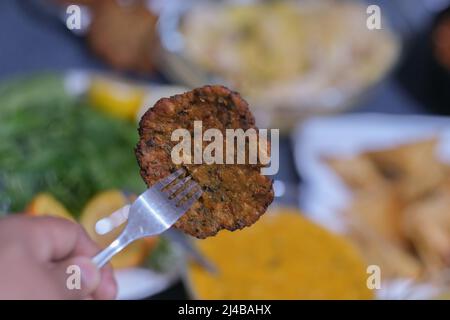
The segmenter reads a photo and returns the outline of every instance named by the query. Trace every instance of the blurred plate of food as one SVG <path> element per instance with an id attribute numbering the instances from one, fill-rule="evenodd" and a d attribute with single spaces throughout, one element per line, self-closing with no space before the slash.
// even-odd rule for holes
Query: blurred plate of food
<path id="1" fill-rule="evenodd" d="M 414 297 L 419 292 L 428 292 L 425 297 L 431 298 L 441 290 L 447 293 L 449 289 L 450 221 L 450 174 L 450 119 L 442 117 L 368 114 L 355 114 L 337 117 L 311 119 L 298 128 L 294 136 L 296 163 L 304 181 L 300 194 L 300 206 L 315 220 L 336 231 L 344 234 L 359 248 L 368 263 L 380 265 L 385 289 L 380 291 L 380 296 L 403 298 Z M 403 295 L 391 294 L 392 285 L 402 280 L 410 283 Z"/>
<path id="2" fill-rule="evenodd" d="M 223 83 L 243 93 L 249 100 L 260 123 L 286 129 L 292 126 L 301 115 L 334 112 L 350 107 L 366 93 L 391 70 L 399 55 L 400 41 L 390 28 L 384 17 L 382 30 L 369 30 L 366 24 L 367 16 L 365 4 L 355 1 L 213 1 L 170 1 L 162 9 L 157 27 L 163 52 L 161 56 L 162 70 L 171 78 L 181 83 L 194 87 L 204 83 Z"/>
<path id="3" fill-rule="evenodd" d="M 110 75 L 75 70 L 62 74 L 37 74 L 5 82 L 0 85 L 0 138 L 2 142 L 0 149 L 0 216 L 14 212 L 24 212 L 30 216 L 51 215 L 79 222 L 100 247 L 106 246 L 121 229 L 102 236 L 93 231 L 96 221 L 107 216 L 130 202 L 146 188 L 139 174 L 139 169 L 133 151 L 138 139 L 136 122 L 143 105 L 166 95 L 168 91 L 183 89 L 137 83 Z M 117 272 L 120 299 L 143 298 L 165 289 L 179 277 L 181 255 L 172 242 L 163 237 L 154 237 L 135 242 L 115 257 L 112 263 Z"/>
<path id="4" fill-rule="evenodd" d="M 147 76 L 153 74 L 156 70 L 155 60 L 159 52 L 159 48 L 156 30 L 156 26 L 158 18 L 158 6 L 156 0 L 131 0 L 127 1 L 113 0 L 96 1 L 92 0 L 29 0 L 18 5 L 32 18 L 39 19 L 46 24 L 53 23 L 58 24 L 59 29 L 68 31 L 75 35 L 83 38 L 92 52 L 99 58 L 115 70 Z M 79 14 L 79 20 L 74 19 Z"/>

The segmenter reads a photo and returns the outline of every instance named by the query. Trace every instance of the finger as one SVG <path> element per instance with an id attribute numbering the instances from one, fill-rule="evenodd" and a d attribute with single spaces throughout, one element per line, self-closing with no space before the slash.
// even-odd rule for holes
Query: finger
<path id="1" fill-rule="evenodd" d="M 110 264 L 108 264 L 101 269 L 101 279 L 100 284 L 95 292 L 94 291 L 93 297 L 94 299 L 105 300 L 111 300 L 116 298 L 117 294 L 117 283 L 114 276 L 113 270 Z"/>
<path id="2" fill-rule="evenodd" d="M 46 252 L 42 254 L 43 259 L 48 259 L 44 261 L 56 261 L 67 258 L 72 257 L 82 256 L 90 258 L 96 255 L 100 249 L 89 237 L 85 230 L 79 225 L 67 220 L 48 217 L 40 217 L 39 226 L 47 232 L 39 232 L 38 236 L 40 239 L 39 243 L 44 241 L 51 242 L 51 245 Z M 114 299 L 117 292 L 117 286 L 111 266 L 106 266 L 101 269 L 100 280 L 97 290 L 92 292 L 95 299 Z"/>
<path id="3" fill-rule="evenodd" d="M 100 284 L 96 291 L 94 292 L 93 297 L 95 299 L 108 300 L 115 299 L 117 292 L 117 285 L 111 265 L 107 263 L 101 270 L 101 279 Z M 90 239 L 86 231 L 82 228 L 79 232 L 80 232 L 77 245 L 73 254 L 76 255 L 80 255 L 92 257 L 96 255 L 100 250 L 96 244 Z"/>
<path id="4" fill-rule="evenodd" d="M 79 235 L 79 231 L 81 227 L 77 224 L 68 220 L 54 217 L 24 217 L 20 220 L 21 230 L 26 236 L 23 240 L 31 250 L 32 253 L 41 261 L 46 262 L 64 259 L 72 253 L 76 247 Z"/>
<path id="5" fill-rule="evenodd" d="M 112 268 L 109 264 L 101 268 L 101 278 L 100 285 L 94 293 L 92 298 L 97 299 L 109 300 L 115 298 L 117 293 L 117 286 L 115 278 L 113 272 Z M 72 255 L 79 255 L 91 257 L 95 256 L 100 250 L 100 249 L 95 243 L 88 235 L 84 228 L 79 229 L 79 235 L 77 245 Z"/>
<path id="6" fill-rule="evenodd" d="M 98 288 L 100 284 L 101 276 L 100 270 L 94 265 L 88 257 L 79 256 L 77 257 L 73 257 L 64 261 L 54 264 L 50 271 L 57 282 L 58 289 L 61 290 L 61 294 L 64 299 L 85 299 L 91 297 Z"/>
<path id="7" fill-rule="evenodd" d="M 48 261 L 57 261 L 62 259 L 66 259 L 72 256 L 83 256 L 92 257 L 100 251 L 99 247 L 90 238 L 82 226 L 78 224 L 65 219 L 49 217 L 39 217 L 37 230 L 35 233 L 36 240 L 35 242 L 36 246 L 43 244 L 42 254 L 42 258 Z"/>
<path id="8" fill-rule="evenodd" d="M 91 239 L 83 227 L 80 226 L 78 233 L 77 245 L 76 246 L 73 253 L 74 257 L 79 255 L 92 257 L 99 253 L 100 249 L 96 243 Z"/>

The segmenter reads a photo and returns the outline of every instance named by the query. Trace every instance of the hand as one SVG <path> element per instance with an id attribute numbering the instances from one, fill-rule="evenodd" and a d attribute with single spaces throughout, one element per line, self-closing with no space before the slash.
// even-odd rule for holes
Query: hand
<path id="1" fill-rule="evenodd" d="M 0 219 L 0 299 L 114 299 L 117 289 L 111 266 L 106 266 L 100 270 L 90 261 L 99 250 L 80 225 L 64 219 L 49 217 L 27 217 L 18 214 Z M 78 265 L 81 272 L 81 288 L 70 290 L 67 286 L 67 280 L 70 275 L 65 272 L 70 265 Z"/>

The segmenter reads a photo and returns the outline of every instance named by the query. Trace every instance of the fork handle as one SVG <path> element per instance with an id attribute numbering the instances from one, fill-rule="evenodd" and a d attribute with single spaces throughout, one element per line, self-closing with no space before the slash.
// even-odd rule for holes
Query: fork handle
<path id="1" fill-rule="evenodd" d="M 101 268 L 110 261 L 113 256 L 119 252 L 129 244 L 134 241 L 134 239 L 130 237 L 124 232 L 122 234 L 107 247 L 101 251 L 95 256 L 92 258 L 92 262 L 100 269 Z"/>

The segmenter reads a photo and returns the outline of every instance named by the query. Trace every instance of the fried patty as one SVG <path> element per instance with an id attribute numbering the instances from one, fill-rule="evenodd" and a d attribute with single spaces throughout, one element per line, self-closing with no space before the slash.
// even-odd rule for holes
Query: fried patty
<path id="1" fill-rule="evenodd" d="M 140 139 L 135 150 L 143 179 L 149 187 L 155 183 L 178 169 L 183 167 L 201 187 L 203 191 L 201 198 L 176 222 L 175 227 L 190 235 L 200 238 L 204 238 L 215 235 L 219 230 L 224 229 L 232 231 L 252 225 L 262 215 L 273 200 L 272 180 L 260 174 L 260 170 L 263 165 L 258 160 L 258 164 L 248 164 L 248 155 L 245 164 L 187 164 L 175 165 L 171 158 L 171 150 L 179 141 L 171 141 L 172 132 L 179 128 L 184 128 L 190 131 L 192 138 L 194 129 L 194 121 L 201 120 L 203 133 L 210 128 L 218 129 L 222 132 L 225 146 L 226 137 L 225 129 L 240 129 L 246 130 L 252 128 L 256 130 L 254 118 L 250 112 L 246 101 L 241 98 L 239 94 L 221 86 L 205 86 L 186 93 L 167 98 L 160 99 L 153 108 L 149 109 L 141 119 L 139 129 Z M 207 145 L 211 142 L 203 142 L 203 151 Z"/>
<path id="2" fill-rule="evenodd" d="M 87 38 L 89 44 L 94 53 L 108 63 L 114 68 L 118 70 L 136 72 L 140 74 L 148 74 L 154 72 L 154 66 L 153 62 L 156 58 L 155 54 L 158 43 L 155 30 L 156 30 L 157 16 L 148 9 L 144 0 L 134 1 L 128 3 L 124 5 L 116 1 L 109 0 L 92 2 L 90 7 L 93 18 L 89 30 Z"/>

